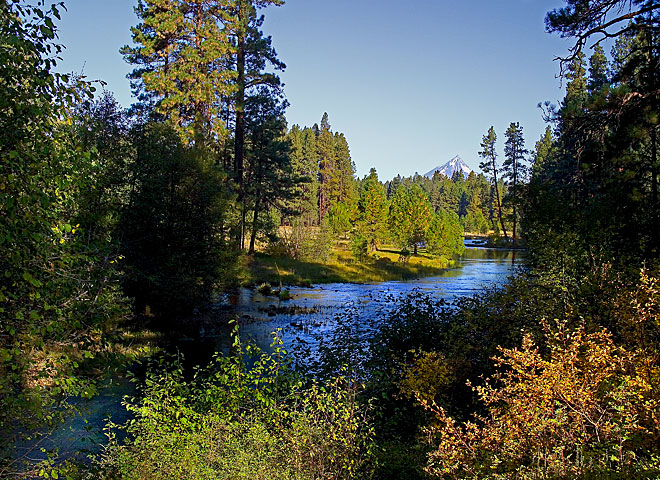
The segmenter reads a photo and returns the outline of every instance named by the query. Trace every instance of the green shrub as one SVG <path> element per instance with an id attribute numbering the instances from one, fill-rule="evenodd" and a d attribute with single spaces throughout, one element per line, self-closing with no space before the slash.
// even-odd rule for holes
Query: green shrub
<path id="1" fill-rule="evenodd" d="M 129 435 L 123 446 L 112 436 L 110 446 L 100 462 L 104 478 L 137 479 L 326 479 L 364 478 L 369 476 L 372 431 L 367 420 L 365 407 L 357 401 L 358 385 L 344 377 L 337 377 L 324 386 L 314 381 L 305 383 L 303 378 L 293 372 L 290 362 L 279 344 L 275 346 L 273 354 L 267 354 L 252 346 L 243 348 L 237 340 L 234 345 L 235 355 L 228 357 L 218 356 L 208 368 L 197 370 L 193 379 L 187 381 L 179 362 L 161 364 L 146 376 L 142 401 L 128 401 L 127 407 L 136 417 L 121 428 Z"/>
<path id="2" fill-rule="evenodd" d="M 360 234 L 356 234 L 351 240 L 352 255 L 354 259 L 360 262 L 364 261 L 368 255 L 368 243 L 367 239 L 364 235 Z"/>

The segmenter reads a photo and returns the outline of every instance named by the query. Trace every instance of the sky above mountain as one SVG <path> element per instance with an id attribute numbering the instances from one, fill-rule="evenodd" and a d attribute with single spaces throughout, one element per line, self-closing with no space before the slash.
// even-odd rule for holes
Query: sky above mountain
<path id="1" fill-rule="evenodd" d="M 480 140 L 492 124 L 496 128 L 500 156 L 503 150 L 504 132 L 511 121 L 522 124 L 528 148 L 532 148 L 545 128 L 537 103 L 547 100 L 557 103 L 564 95 L 555 57 L 566 53 L 568 42 L 544 32 L 544 13 L 563 4 L 560 0 L 477 0 L 465 1 L 419 0 L 409 3 L 391 0 L 288 0 L 284 7 L 266 9 L 264 31 L 271 36 L 279 56 L 289 67 L 281 75 L 290 107 L 286 116 L 290 124 L 311 125 L 319 121 L 327 110 L 333 130 L 345 132 L 359 176 L 363 177 L 374 166 L 382 179 L 425 172 L 458 154 L 471 168 L 478 171 Z M 90 79 L 102 79 L 125 107 L 132 102 L 127 74 L 131 69 L 118 54 L 119 47 L 130 42 L 130 28 L 137 20 L 133 12 L 135 0 L 65 0 L 68 10 L 60 23 L 60 41 L 67 47 L 60 70 L 82 72 Z"/>

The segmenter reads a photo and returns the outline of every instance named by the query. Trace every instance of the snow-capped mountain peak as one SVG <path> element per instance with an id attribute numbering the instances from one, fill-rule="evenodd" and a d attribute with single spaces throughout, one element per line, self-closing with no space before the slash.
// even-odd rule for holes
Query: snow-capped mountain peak
<path id="1" fill-rule="evenodd" d="M 436 171 L 450 178 L 453 176 L 456 171 L 461 171 L 466 179 L 469 174 L 473 171 L 469 167 L 460 157 L 457 155 L 445 164 L 441 166 L 436 167 L 424 175 L 431 179 Z"/>

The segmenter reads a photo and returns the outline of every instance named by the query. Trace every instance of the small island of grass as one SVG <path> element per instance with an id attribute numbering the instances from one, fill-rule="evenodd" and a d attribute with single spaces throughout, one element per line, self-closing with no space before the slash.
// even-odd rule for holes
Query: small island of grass
<path id="1" fill-rule="evenodd" d="M 355 259 L 346 247 L 341 245 L 333 248 L 326 260 L 296 259 L 283 255 L 272 255 L 261 253 L 244 257 L 244 267 L 240 282 L 245 286 L 254 286 L 266 283 L 273 285 L 279 284 L 304 286 L 325 283 L 366 283 L 413 279 L 440 275 L 442 271 L 452 265 L 453 261 L 443 257 L 433 257 L 422 250 L 416 254 L 405 255 L 393 247 L 386 246 L 361 260 Z"/>

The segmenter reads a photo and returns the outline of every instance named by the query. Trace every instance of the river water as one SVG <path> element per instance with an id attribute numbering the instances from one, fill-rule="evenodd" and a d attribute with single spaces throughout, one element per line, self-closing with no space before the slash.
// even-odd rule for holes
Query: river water
<path id="1" fill-rule="evenodd" d="M 182 352 L 188 364 L 206 363 L 214 352 L 227 352 L 229 348 L 228 331 L 226 324 L 227 315 L 238 318 L 241 338 L 244 342 L 249 339 L 268 352 L 273 339 L 273 332 L 277 332 L 287 350 L 295 352 L 302 345 L 313 352 L 322 339 L 331 338 L 343 313 L 350 312 L 361 323 L 360 335 L 367 336 L 377 329 L 379 320 L 396 306 L 397 302 L 409 294 L 419 291 L 450 302 L 458 297 L 468 295 L 488 286 L 503 284 L 519 264 L 512 263 L 513 253 L 507 250 L 478 247 L 478 241 L 467 239 L 465 253 L 456 260 L 456 264 L 439 276 L 407 281 L 395 281 L 367 284 L 324 284 L 309 288 L 290 287 L 291 299 L 283 302 L 272 296 L 265 296 L 251 289 L 241 289 L 236 292 L 222 296 L 212 313 L 206 315 L 205 321 L 170 342 L 170 349 Z M 58 448 L 61 458 L 71 458 L 82 448 L 95 453 L 100 445 L 107 442 L 101 430 L 109 417 L 115 423 L 125 422 L 129 416 L 121 404 L 123 396 L 135 394 L 134 386 L 124 378 L 114 378 L 102 389 L 97 397 L 82 404 L 83 415 L 77 416 L 55 432 L 42 446 L 47 449 Z"/>
<path id="2" fill-rule="evenodd" d="M 343 311 L 351 311 L 352 316 L 357 314 L 365 335 L 378 328 L 379 320 L 396 306 L 401 299 L 414 292 L 419 292 L 450 302 L 458 297 L 468 295 L 485 287 L 502 284 L 521 263 L 512 263 L 514 253 L 510 250 L 482 248 L 477 240 L 467 239 L 465 253 L 456 260 L 455 266 L 446 270 L 440 276 L 404 281 L 394 281 L 366 284 L 339 283 L 318 285 L 312 288 L 296 287 L 289 288 L 292 300 L 280 301 L 275 297 L 265 296 L 254 290 L 244 289 L 224 299 L 231 304 L 236 315 L 241 318 L 240 331 L 242 340 L 248 338 L 267 351 L 273 339 L 273 332 L 278 330 L 285 348 L 290 350 L 296 342 L 302 342 L 314 350 L 320 339 L 331 336 Z M 216 351 L 227 349 L 224 336 L 215 347 Z"/>

